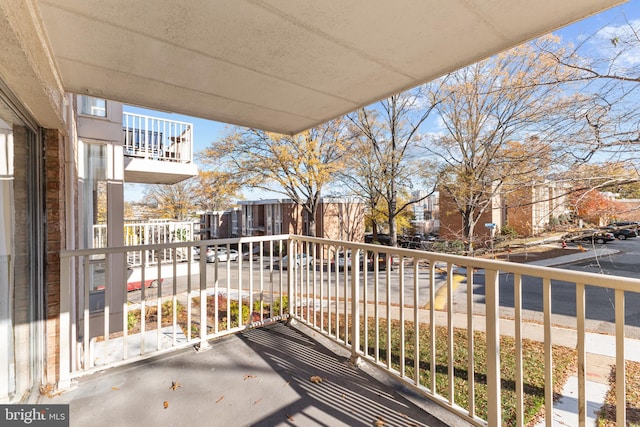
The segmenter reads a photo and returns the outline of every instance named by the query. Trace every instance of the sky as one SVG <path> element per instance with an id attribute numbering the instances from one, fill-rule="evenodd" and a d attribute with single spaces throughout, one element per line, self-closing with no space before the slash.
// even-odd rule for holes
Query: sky
<path id="1" fill-rule="evenodd" d="M 563 28 L 553 33 L 561 36 L 563 40 L 568 40 L 576 44 L 587 37 L 602 29 L 623 24 L 626 20 L 631 21 L 640 20 L 640 0 L 632 0 L 626 3 Z M 125 105 L 123 111 L 146 115 L 172 120 L 181 121 L 193 124 L 194 153 L 201 151 L 225 134 L 226 130 L 230 125 L 218 122 L 178 114 L 162 112 Z M 142 201 L 144 186 L 140 184 L 125 184 L 125 201 Z M 283 197 L 276 193 L 269 193 L 258 191 L 244 191 L 245 199 L 268 198 Z M 640 62 L 640 51 L 634 58 L 628 58 Z"/>

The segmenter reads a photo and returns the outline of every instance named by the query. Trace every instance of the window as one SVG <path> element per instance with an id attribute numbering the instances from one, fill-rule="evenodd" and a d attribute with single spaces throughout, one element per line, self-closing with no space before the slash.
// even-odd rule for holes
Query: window
<path id="1" fill-rule="evenodd" d="M 96 98 L 88 96 L 78 96 L 79 109 L 79 113 L 85 115 L 100 117 L 107 117 L 106 106 L 106 100 L 104 99 Z"/>
<path id="2" fill-rule="evenodd" d="M 82 156 L 83 168 L 81 179 L 81 196 L 80 200 L 81 218 L 85 232 L 81 245 L 85 248 L 99 248 L 108 246 L 107 231 L 107 210 L 106 145 L 100 144 L 84 143 Z M 98 312 L 104 309 L 104 290 L 106 283 L 106 265 L 104 255 L 92 255 L 89 262 L 90 294 L 90 312 Z"/>

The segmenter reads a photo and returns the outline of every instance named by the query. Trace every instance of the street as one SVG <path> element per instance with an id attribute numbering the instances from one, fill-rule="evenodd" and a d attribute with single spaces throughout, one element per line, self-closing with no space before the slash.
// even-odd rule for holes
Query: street
<path id="1" fill-rule="evenodd" d="M 640 277 L 640 237 L 623 241 L 614 241 L 607 244 L 607 248 L 621 251 L 619 253 L 596 259 L 591 259 L 555 267 L 570 270 L 638 278 Z M 595 331 L 613 333 L 614 329 L 615 309 L 614 302 L 615 298 L 613 290 L 587 286 L 585 290 L 587 327 Z M 552 297 L 552 313 L 554 317 L 554 323 L 575 328 L 576 302 L 575 285 L 558 281 L 552 281 L 551 293 Z M 542 320 L 543 308 L 543 291 L 542 280 L 524 276 L 522 280 L 522 306 L 525 311 L 524 316 L 530 320 Z M 500 303 L 502 315 L 513 316 L 514 303 L 513 276 L 509 274 L 500 274 Z M 640 327 L 640 293 L 626 292 L 625 297 L 625 323 L 629 326 Z M 474 303 L 479 304 L 474 308 L 474 312 L 484 312 L 484 274 L 474 274 Z M 466 312 L 466 286 L 459 286 L 454 298 L 454 310 L 458 312 Z"/>

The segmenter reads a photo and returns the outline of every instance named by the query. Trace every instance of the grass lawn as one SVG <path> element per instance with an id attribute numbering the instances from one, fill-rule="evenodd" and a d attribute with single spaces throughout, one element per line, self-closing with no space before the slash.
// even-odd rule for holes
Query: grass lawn
<path id="1" fill-rule="evenodd" d="M 533 424 L 542 414 L 544 403 L 544 350 L 543 343 L 529 340 L 523 340 L 523 361 L 525 425 Z M 502 426 L 516 426 L 515 356 L 515 340 L 510 337 L 501 337 L 501 370 Z M 454 329 L 454 402 L 462 408 L 468 409 L 468 348 L 467 331 L 462 329 Z M 484 419 L 487 417 L 486 352 L 486 334 L 477 330 L 474 334 L 474 351 L 475 407 L 476 415 Z M 447 349 L 448 345 L 448 333 L 446 327 L 436 327 L 436 393 L 447 399 L 449 398 Z M 554 393 L 559 393 L 569 376 L 575 369 L 576 353 L 574 349 L 558 346 L 553 346 Z M 427 386 L 431 384 L 431 368 L 430 329 L 429 325 L 421 324 L 418 329 L 419 337 L 419 354 L 420 384 Z M 412 322 L 405 322 L 405 373 L 407 377 L 414 378 L 414 347 L 416 330 Z M 392 368 L 400 370 L 400 322 L 392 319 L 390 327 Z M 379 322 L 379 358 L 383 361 L 387 361 L 387 322 L 382 318 Z M 368 324 L 368 354 L 374 354 L 375 325 L 371 319 Z"/>
<path id="2" fill-rule="evenodd" d="M 640 363 L 631 361 L 626 361 L 625 371 L 626 385 L 626 412 L 628 426 L 640 426 Z M 598 414 L 597 421 L 597 425 L 603 427 L 616 426 L 616 392 L 615 388 L 616 382 L 616 372 L 614 366 L 610 374 L 609 379 L 610 388 L 605 399 L 605 404 Z"/>

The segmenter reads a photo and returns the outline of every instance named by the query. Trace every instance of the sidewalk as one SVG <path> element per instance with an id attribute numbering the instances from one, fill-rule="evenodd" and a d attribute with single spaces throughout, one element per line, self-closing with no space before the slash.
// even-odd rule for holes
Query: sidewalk
<path id="1" fill-rule="evenodd" d="M 574 253 L 558 257 L 539 260 L 527 263 L 529 265 L 552 267 L 584 260 L 606 256 L 618 253 L 619 250 L 612 249 L 605 247 L 594 247 L 587 249 L 583 252 Z"/>

